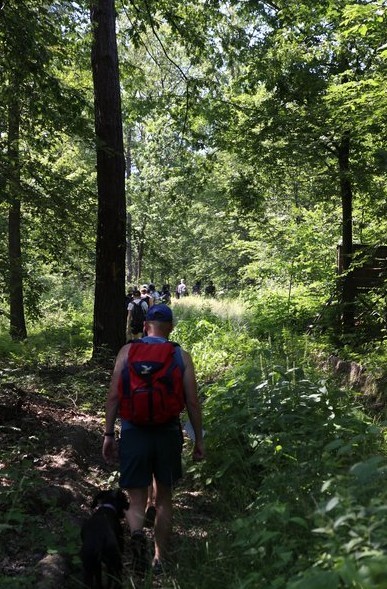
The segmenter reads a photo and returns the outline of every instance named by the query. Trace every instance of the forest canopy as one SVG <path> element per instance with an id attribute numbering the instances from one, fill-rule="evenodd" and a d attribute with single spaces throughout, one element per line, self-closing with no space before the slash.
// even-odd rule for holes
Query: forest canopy
<path id="1" fill-rule="evenodd" d="M 354 243 L 382 245 L 386 228 L 386 70 L 387 48 L 385 42 L 386 10 L 385 1 L 293 2 L 182 2 L 178 0 L 102 1 L 91 3 L 97 13 L 114 13 L 124 149 L 126 210 L 118 213 L 125 226 L 126 269 L 118 290 L 143 282 L 175 285 L 182 276 L 190 283 L 213 280 L 220 292 L 233 292 L 270 285 L 310 287 L 330 297 L 336 288 L 336 246 L 341 242 L 348 269 Z M 93 126 L 96 110 L 90 55 L 100 29 L 90 19 L 89 2 L 49 2 L 8 0 L 2 3 L 0 13 L 1 104 L 0 223 L 1 306 L 11 317 L 11 334 L 20 339 L 27 335 L 26 324 L 42 314 L 43 300 L 59 276 L 88 290 L 99 278 L 95 252 L 100 230 L 97 179 L 102 167 L 96 155 L 102 144 Z"/>

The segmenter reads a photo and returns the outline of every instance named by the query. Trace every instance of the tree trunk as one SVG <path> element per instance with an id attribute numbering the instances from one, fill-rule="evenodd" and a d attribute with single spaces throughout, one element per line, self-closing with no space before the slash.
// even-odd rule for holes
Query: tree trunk
<path id="1" fill-rule="evenodd" d="M 342 316 L 344 331 L 349 331 L 353 329 L 354 325 L 355 309 L 355 291 L 352 274 L 350 267 L 352 259 L 353 245 L 352 225 L 353 223 L 352 215 L 353 197 L 350 175 L 350 135 L 348 131 L 342 138 L 338 150 L 338 156 L 340 179 L 340 184 L 342 207 L 342 242 L 343 270 L 344 274 L 342 288 L 343 314 Z"/>
<path id="2" fill-rule="evenodd" d="M 98 220 L 96 246 L 96 278 L 95 285 L 93 359 L 105 358 L 116 354 L 125 341 L 125 330 L 126 312 L 124 303 L 125 291 L 126 208 L 125 203 L 125 159 L 124 155 L 118 59 L 115 26 L 115 9 L 114 0 L 93 0 L 91 8 L 91 20 L 93 27 L 92 65 L 94 89 L 95 125 L 97 152 Z"/>
<path id="3" fill-rule="evenodd" d="M 10 334 L 13 340 L 19 341 L 26 339 L 27 335 L 24 310 L 22 256 L 21 251 L 21 217 L 20 188 L 20 165 L 19 142 L 20 116 L 20 108 L 18 96 L 18 92 L 15 88 L 10 101 L 8 112 L 8 145 L 9 173 L 8 192 L 10 201 L 8 221 L 8 238 L 10 317 Z"/>

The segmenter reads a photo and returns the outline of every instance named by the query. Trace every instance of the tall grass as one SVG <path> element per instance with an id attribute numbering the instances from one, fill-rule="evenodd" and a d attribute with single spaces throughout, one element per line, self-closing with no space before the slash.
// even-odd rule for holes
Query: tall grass
<path id="1" fill-rule="evenodd" d="M 198 316 L 203 313 L 210 312 L 223 320 L 230 320 L 237 323 L 245 321 L 246 302 L 242 299 L 232 298 L 234 299 L 225 298 L 221 299 L 213 298 L 204 298 L 200 296 L 190 296 L 179 299 L 173 299 L 173 306 L 179 318 L 183 318 L 188 315 L 191 316 L 193 312 Z"/>

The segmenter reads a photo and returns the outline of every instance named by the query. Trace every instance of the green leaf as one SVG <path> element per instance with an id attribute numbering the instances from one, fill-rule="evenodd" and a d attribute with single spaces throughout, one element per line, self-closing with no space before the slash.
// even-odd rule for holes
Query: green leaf
<path id="1" fill-rule="evenodd" d="M 307 572 L 303 578 L 294 582 L 291 582 L 286 585 L 286 589 L 336 589 L 339 587 L 340 579 L 337 573 L 333 571 L 315 571 L 311 572 Z"/>
<path id="2" fill-rule="evenodd" d="M 309 527 L 307 521 L 300 517 L 296 516 L 290 518 L 289 521 L 297 524 L 306 529 L 310 528 Z"/>
<path id="3" fill-rule="evenodd" d="M 380 456 L 373 456 L 367 460 L 356 464 L 350 469 L 351 474 L 355 475 L 363 484 L 378 473 L 378 466 L 382 463 L 384 459 Z"/>

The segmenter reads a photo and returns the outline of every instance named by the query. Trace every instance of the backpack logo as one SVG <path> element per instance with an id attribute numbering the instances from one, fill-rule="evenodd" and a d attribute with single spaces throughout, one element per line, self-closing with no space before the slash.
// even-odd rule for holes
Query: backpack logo
<path id="1" fill-rule="evenodd" d="M 141 365 L 141 374 L 147 375 L 151 372 L 152 368 L 152 366 L 150 365 Z"/>
<path id="2" fill-rule="evenodd" d="M 121 374 L 118 386 L 121 418 L 127 420 L 136 425 L 157 425 L 165 423 L 179 416 L 184 407 L 183 366 L 177 360 L 176 351 L 179 346 L 173 342 L 153 343 L 144 342 L 140 339 L 132 341 L 129 348 L 128 356 Z"/>

